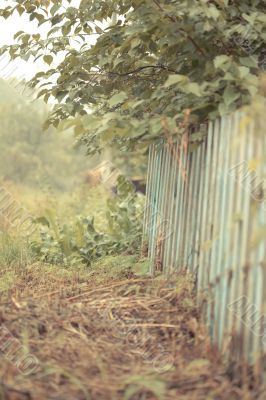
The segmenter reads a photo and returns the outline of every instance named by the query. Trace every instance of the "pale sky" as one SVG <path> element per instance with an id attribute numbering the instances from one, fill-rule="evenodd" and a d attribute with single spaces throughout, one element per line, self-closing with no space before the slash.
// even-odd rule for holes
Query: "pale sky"
<path id="1" fill-rule="evenodd" d="M 44 24 L 39 27 L 37 25 L 37 21 L 29 21 L 27 14 L 21 16 L 16 12 L 14 12 L 13 16 L 6 20 L 3 18 L 0 19 L 1 27 L 0 46 L 14 43 L 15 42 L 13 38 L 15 33 L 21 30 L 31 34 L 35 33 L 39 33 L 45 37 L 47 32 L 50 28 L 49 24 Z M 7 67 L 8 60 L 7 56 L 2 56 L 0 59 L 0 77 L 5 78 L 8 76 L 15 76 L 18 78 L 24 77 L 27 79 L 31 78 L 35 73 L 41 70 L 48 68 L 40 59 L 33 63 L 32 61 L 26 62 L 19 60 L 15 60 L 10 62 Z M 0 0 L 0 8 L 6 7 L 6 6 L 15 4 L 12 0 Z M 81 0 L 72 0 L 70 6 L 78 6 Z M 57 63 L 59 60 L 57 58 Z"/>
<path id="2" fill-rule="evenodd" d="M 28 33 L 34 33 L 38 30 L 39 33 L 45 29 L 45 26 L 42 26 L 37 29 L 37 25 L 35 21 L 30 22 L 26 15 L 19 16 L 19 15 L 16 11 L 11 17 L 7 19 L 1 18 L 1 25 L 0 46 L 14 43 L 13 35 L 20 30 L 22 30 Z M 12 75 L 18 77 L 24 76 L 28 78 L 32 76 L 39 70 L 40 66 L 31 62 L 25 63 L 27 62 L 15 60 L 10 63 L 8 67 L 6 65 L 8 60 L 6 56 L 2 57 L 2 61 L 0 61 L 0 76 L 5 77 L 8 75 Z M 0 0 L 0 8 L 5 7 L 14 3 L 9 0 Z"/>

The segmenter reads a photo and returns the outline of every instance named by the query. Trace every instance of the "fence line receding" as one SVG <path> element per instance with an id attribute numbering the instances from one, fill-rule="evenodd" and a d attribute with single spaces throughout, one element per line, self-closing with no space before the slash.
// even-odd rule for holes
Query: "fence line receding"
<path id="1" fill-rule="evenodd" d="M 168 274 L 185 268 L 192 272 L 196 279 L 198 297 L 214 341 L 225 353 L 238 360 L 244 360 L 255 364 L 259 373 L 263 367 L 263 360 L 266 348 L 266 153 L 265 116 L 261 115 L 254 118 L 246 112 L 240 111 L 210 123 L 205 141 L 192 151 L 191 144 L 187 146 L 184 137 L 176 144 L 150 145 L 147 190 L 147 201 L 144 222 L 144 236 L 148 242 L 148 255 L 151 261 L 151 273 L 160 270 Z"/>

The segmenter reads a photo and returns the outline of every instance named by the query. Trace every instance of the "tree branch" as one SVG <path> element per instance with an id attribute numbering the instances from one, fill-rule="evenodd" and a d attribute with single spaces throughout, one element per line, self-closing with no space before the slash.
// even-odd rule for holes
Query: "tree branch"
<path id="1" fill-rule="evenodd" d="M 149 65 L 141 67 L 140 67 L 134 70 L 130 71 L 126 73 L 111 72 L 113 71 L 108 72 L 108 74 L 120 76 L 125 76 L 137 73 L 145 69 L 151 68 L 156 69 L 161 69 L 166 70 L 170 72 L 176 73 L 176 70 L 174 70 L 166 66 L 162 65 Z"/>

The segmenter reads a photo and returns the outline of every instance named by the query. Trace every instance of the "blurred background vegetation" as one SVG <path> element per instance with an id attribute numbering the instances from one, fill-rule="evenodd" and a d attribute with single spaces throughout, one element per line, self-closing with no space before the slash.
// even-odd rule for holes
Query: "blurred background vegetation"
<path id="1" fill-rule="evenodd" d="M 30 264 L 36 260 L 47 263 L 68 266 L 89 265 L 101 257 L 118 254 L 133 254 L 139 250 L 141 237 L 144 200 L 144 196 L 136 192 L 129 180 L 136 176 L 144 176 L 146 165 L 146 154 L 137 154 L 110 149 L 94 156 L 86 155 L 85 147 L 75 146 L 74 132 L 70 129 L 63 131 L 50 127 L 44 131 L 43 125 L 48 116 L 49 108 L 42 100 L 33 100 L 35 96 L 29 96 L 29 92 L 23 95 L 6 81 L 0 79 L 0 115 L 1 119 L 0 132 L 0 187 L 8 191 L 14 200 L 32 216 L 36 229 L 34 235 L 26 239 L 10 222 L 10 217 L 0 212 L 0 262 L 1 266 Z M 87 173 L 94 170 L 103 160 L 108 160 L 129 179 L 123 178 L 116 194 L 102 184 L 92 184 L 85 178 Z"/>
<path id="2" fill-rule="evenodd" d="M 4 81 L 0 79 L 0 116 L 1 120 L 0 137 L 1 141 L 0 154 L 0 177 L 2 180 L 11 181 L 15 183 L 42 188 L 46 187 L 50 185 L 55 189 L 62 190 L 70 189 L 79 184 L 81 180 L 79 172 L 94 165 L 97 160 L 85 157 L 84 151 L 78 150 L 73 148 L 73 135 L 69 132 L 57 132 L 53 128 L 43 131 L 42 126 L 48 115 L 49 110 L 47 105 L 42 100 L 36 100 L 32 101 L 26 96 L 21 95 Z"/>
<path id="3" fill-rule="evenodd" d="M 111 149 L 93 157 L 86 155 L 85 147 L 79 146 L 74 146 L 75 141 L 73 130 L 61 131 L 51 127 L 44 131 L 42 127 L 48 117 L 49 107 L 41 100 L 31 99 L 15 90 L 7 82 L 0 79 L 0 115 L 1 119 L 0 136 L 1 141 L 0 154 L 0 179 L 30 186 L 42 188 L 50 186 L 57 190 L 66 191 L 81 184 L 83 178 L 82 172 L 94 167 L 104 159 L 108 159 L 128 177 L 145 176 L 146 170 L 147 152 L 145 148 L 143 153 L 134 151 Z"/>

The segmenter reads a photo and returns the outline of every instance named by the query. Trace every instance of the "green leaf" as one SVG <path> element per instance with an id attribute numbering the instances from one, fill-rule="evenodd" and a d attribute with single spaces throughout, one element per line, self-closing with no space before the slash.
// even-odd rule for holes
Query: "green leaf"
<path id="1" fill-rule="evenodd" d="M 50 224 L 48 220 L 45 216 L 40 216 L 42 217 L 39 217 L 33 220 L 34 223 L 40 224 L 45 226 L 50 227 Z"/>
<path id="2" fill-rule="evenodd" d="M 164 84 L 164 87 L 167 88 L 173 85 L 175 85 L 181 83 L 186 83 L 190 80 L 189 79 L 187 76 L 183 75 L 176 74 L 172 74 L 168 76 L 168 78 Z"/>
<path id="3" fill-rule="evenodd" d="M 185 91 L 187 93 L 191 93 L 199 97 L 201 97 L 203 93 L 200 85 L 196 83 L 192 83 L 192 82 L 185 85 L 183 91 Z"/>
<path id="4" fill-rule="evenodd" d="M 101 34 L 103 32 L 101 28 L 97 26 L 95 27 L 96 33 Z"/>
<path id="5" fill-rule="evenodd" d="M 50 11 L 51 15 L 54 16 L 56 12 L 60 9 L 61 5 L 60 4 L 56 4 L 56 2 L 52 7 Z"/>
<path id="6" fill-rule="evenodd" d="M 131 41 L 130 45 L 132 49 L 133 49 L 139 46 L 142 42 L 140 38 L 135 38 Z"/>
<path id="7" fill-rule="evenodd" d="M 25 44 L 29 42 L 30 36 L 29 34 L 24 34 L 22 37 L 22 43 Z"/>
<path id="8" fill-rule="evenodd" d="M 48 90 L 46 89 L 42 89 L 39 93 L 38 91 L 37 98 L 39 98 L 47 93 Z"/>
<path id="9" fill-rule="evenodd" d="M 220 15 L 220 11 L 214 6 L 211 6 L 209 9 L 209 15 L 215 20 L 217 20 L 218 19 Z"/>
<path id="10" fill-rule="evenodd" d="M 156 377 L 150 376 L 132 375 L 132 377 L 128 379 L 127 384 L 128 382 L 128 386 L 123 398 L 123 400 L 129 400 L 136 396 L 138 394 L 144 389 L 148 390 L 149 391 L 159 400 L 163 400 L 165 397 L 166 392 L 165 394 L 166 389 L 165 382 L 164 382 Z"/>
<path id="11" fill-rule="evenodd" d="M 226 115 L 226 114 L 228 111 L 228 109 L 224 103 L 220 103 L 218 107 L 218 109 L 220 116 Z"/>
<path id="12" fill-rule="evenodd" d="M 215 57 L 214 61 L 214 65 L 216 69 L 222 68 L 225 64 L 231 63 L 231 58 L 229 56 L 225 55 L 219 55 Z"/>
<path id="13" fill-rule="evenodd" d="M 248 76 L 250 72 L 249 68 L 242 66 L 243 67 L 238 67 L 239 75 L 241 79 L 242 79 Z"/>
<path id="14" fill-rule="evenodd" d="M 23 31 L 19 31 L 14 35 L 14 39 L 18 38 L 18 37 L 26 32 Z"/>
<path id="15" fill-rule="evenodd" d="M 71 25 L 69 22 L 65 24 L 62 28 L 62 33 L 65 37 L 66 36 L 71 32 Z"/>
<path id="16" fill-rule="evenodd" d="M 258 56 L 254 55 L 249 56 L 251 57 L 240 57 L 239 59 L 241 64 L 246 67 L 254 68 L 258 68 Z"/>
<path id="17" fill-rule="evenodd" d="M 113 107 L 118 105 L 119 104 L 124 102 L 128 97 L 126 93 L 122 91 L 114 95 L 109 99 L 109 103 L 110 107 Z"/>
<path id="18" fill-rule="evenodd" d="M 227 86 L 225 90 L 223 96 L 224 102 L 227 108 L 235 101 L 238 99 L 239 99 L 240 95 L 239 91 L 237 91 L 234 87 L 230 86 Z"/>
<path id="19" fill-rule="evenodd" d="M 48 65 L 52 65 L 51 64 L 53 61 L 53 57 L 50 55 L 47 55 L 43 56 L 43 58 L 44 62 L 48 64 Z"/>
<path id="20" fill-rule="evenodd" d="M 25 9 L 21 6 L 19 4 L 16 8 L 16 9 L 18 12 L 20 16 L 25 12 Z"/>

